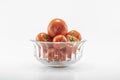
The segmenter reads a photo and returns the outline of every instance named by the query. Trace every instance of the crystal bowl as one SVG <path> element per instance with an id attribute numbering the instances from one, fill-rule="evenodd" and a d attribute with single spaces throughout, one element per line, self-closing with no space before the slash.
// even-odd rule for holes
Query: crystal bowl
<path id="1" fill-rule="evenodd" d="M 34 55 L 38 61 L 48 66 L 53 67 L 63 67 L 68 66 L 75 63 L 80 60 L 83 54 L 84 42 L 85 44 L 86 40 L 82 40 L 79 42 L 43 42 L 34 40 L 30 40 L 33 42 L 34 46 L 34 53 L 35 53 Z"/>

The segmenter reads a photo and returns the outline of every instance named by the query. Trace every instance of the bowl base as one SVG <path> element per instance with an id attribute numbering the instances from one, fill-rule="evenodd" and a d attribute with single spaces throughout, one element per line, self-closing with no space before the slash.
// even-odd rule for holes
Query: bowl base
<path id="1" fill-rule="evenodd" d="M 49 66 L 47 67 L 58 68 L 64 68 L 68 66 Z"/>

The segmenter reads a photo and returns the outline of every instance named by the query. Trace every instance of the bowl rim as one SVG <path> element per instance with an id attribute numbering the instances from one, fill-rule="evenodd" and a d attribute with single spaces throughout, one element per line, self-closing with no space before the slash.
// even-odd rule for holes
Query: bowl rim
<path id="1" fill-rule="evenodd" d="M 87 41 L 86 39 L 82 39 L 81 41 L 77 42 L 47 42 L 39 41 L 31 39 L 30 40 L 31 42 L 40 43 L 49 43 L 47 44 L 56 43 L 83 43 Z"/>

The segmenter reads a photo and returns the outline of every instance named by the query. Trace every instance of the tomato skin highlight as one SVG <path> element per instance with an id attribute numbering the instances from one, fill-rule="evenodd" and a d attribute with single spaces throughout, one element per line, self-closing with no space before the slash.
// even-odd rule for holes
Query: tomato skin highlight
<path id="1" fill-rule="evenodd" d="M 66 35 L 68 31 L 68 28 L 66 24 L 62 19 L 56 18 L 54 19 L 49 23 L 48 28 L 48 33 L 51 37 L 55 37 L 57 35 Z"/>
<path id="2" fill-rule="evenodd" d="M 43 32 L 39 33 L 36 37 L 36 40 L 39 41 L 47 42 L 51 42 L 52 40 L 52 38 L 47 34 Z"/>

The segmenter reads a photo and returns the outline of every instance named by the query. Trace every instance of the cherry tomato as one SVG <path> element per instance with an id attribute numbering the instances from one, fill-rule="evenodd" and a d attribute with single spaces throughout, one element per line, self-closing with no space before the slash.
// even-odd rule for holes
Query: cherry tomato
<path id="1" fill-rule="evenodd" d="M 63 35 L 58 35 L 53 38 L 53 42 L 67 42 L 67 40 L 65 36 Z M 65 48 L 65 43 L 54 43 L 53 47 L 54 45 L 54 48 L 59 49 L 63 48 L 64 46 Z"/>
<path id="2" fill-rule="evenodd" d="M 48 28 L 48 33 L 51 37 L 55 37 L 57 35 L 66 35 L 66 34 L 68 30 L 66 23 L 61 19 L 57 18 L 54 19 L 49 23 Z"/>
<path id="3" fill-rule="evenodd" d="M 69 35 L 76 37 L 79 41 L 81 41 L 82 38 L 80 33 L 79 32 L 75 30 L 71 30 L 71 31 L 66 34 Z"/>
<path id="4" fill-rule="evenodd" d="M 50 42 L 52 41 L 52 38 L 47 34 L 43 32 L 41 33 L 39 33 L 36 38 L 37 41 Z"/>
<path id="5" fill-rule="evenodd" d="M 67 41 L 70 42 L 79 42 L 80 40 L 79 39 L 75 37 L 70 35 L 66 35 Z"/>

